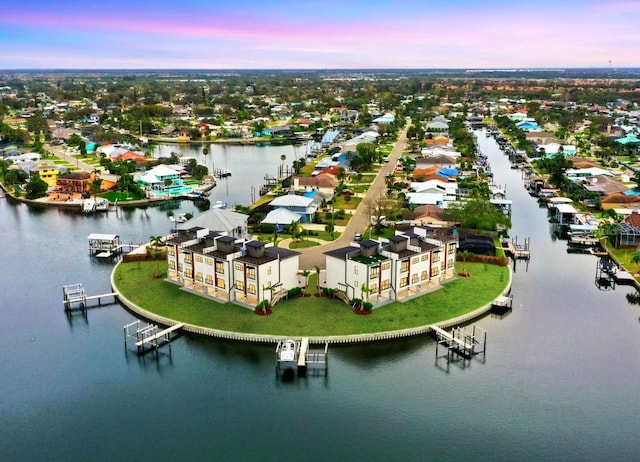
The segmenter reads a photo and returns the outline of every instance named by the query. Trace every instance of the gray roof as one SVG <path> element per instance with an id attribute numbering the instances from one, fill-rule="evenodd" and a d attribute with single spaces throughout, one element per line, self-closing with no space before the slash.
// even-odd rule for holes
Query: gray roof
<path id="1" fill-rule="evenodd" d="M 177 230 L 184 230 L 193 228 L 198 226 L 203 228 L 207 228 L 211 231 L 224 232 L 229 232 L 239 227 L 247 227 L 248 216 L 240 213 L 221 209 L 211 209 L 177 226 Z"/>

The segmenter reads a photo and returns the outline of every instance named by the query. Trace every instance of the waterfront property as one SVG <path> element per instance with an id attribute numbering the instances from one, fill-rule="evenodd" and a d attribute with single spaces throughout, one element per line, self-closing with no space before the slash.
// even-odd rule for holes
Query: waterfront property
<path id="1" fill-rule="evenodd" d="M 270 301 L 285 294 L 291 288 L 298 287 L 299 253 L 290 250 L 278 248 L 258 241 L 239 239 L 203 228 L 197 227 L 185 230 L 179 230 L 167 238 L 167 259 L 169 280 L 195 292 L 225 302 L 235 302 L 254 308 L 264 300 Z"/>
<path id="2" fill-rule="evenodd" d="M 449 229 L 439 229 L 420 226 L 407 231 L 402 231 L 388 239 L 367 240 L 345 247 L 326 252 L 326 287 L 341 291 L 350 299 L 361 298 L 372 303 L 379 304 L 386 301 L 408 299 L 420 294 L 424 290 L 431 289 L 454 276 L 455 257 L 457 245 L 457 238 Z"/>

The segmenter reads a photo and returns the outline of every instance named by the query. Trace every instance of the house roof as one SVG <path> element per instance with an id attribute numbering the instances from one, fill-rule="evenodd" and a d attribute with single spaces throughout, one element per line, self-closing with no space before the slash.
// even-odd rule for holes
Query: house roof
<path id="1" fill-rule="evenodd" d="M 632 194 L 627 195 L 621 192 L 617 193 L 610 194 L 603 198 L 600 202 L 603 203 L 614 203 L 627 204 L 640 202 L 640 196 Z"/>
<path id="2" fill-rule="evenodd" d="M 293 222 L 299 222 L 301 218 L 299 214 L 292 212 L 285 208 L 278 208 L 269 212 L 265 218 L 260 222 L 263 223 L 278 225 L 287 225 Z"/>
<path id="3" fill-rule="evenodd" d="M 238 227 L 247 227 L 248 216 L 243 214 L 227 210 L 219 209 L 211 209 L 177 226 L 177 230 L 187 230 L 199 226 L 215 232 L 229 232 L 234 230 Z"/>
<path id="4" fill-rule="evenodd" d="M 310 198 L 293 194 L 288 194 L 286 195 L 280 196 L 271 201 L 270 205 L 274 207 L 307 207 L 314 201 Z"/>
<path id="5" fill-rule="evenodd" d="M 324 252 L 324 256 L 325 255 L 339 259 L 345 260 L 348 254 L 355 252 L 359 250 L 359 246 L 348 246 Z"/>

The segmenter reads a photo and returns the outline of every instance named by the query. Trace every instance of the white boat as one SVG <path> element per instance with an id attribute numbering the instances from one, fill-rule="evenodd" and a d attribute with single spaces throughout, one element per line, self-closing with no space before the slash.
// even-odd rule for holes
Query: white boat
<path id="1" fill-rule="evenodd" d="M 226 202 L 219 200 L 217 201 L 215 201 L 211 208 L 220 209 L 226 209 L 227 207 L 227 206 Z"/>
<path id="2" fill-rule="evenodd" d="M 82 203 L 82 212 L 88 214 L 93 213 L 96 209 L 96 204 L 95 200 L 91 199 L 85 199 Z"/>
<path id="3" fill-rule="evenodd" d="M 168 217 L 171 222 L 180 223 L 185 223 L 187 220 L 187 218 L 185 214 L 181 214 L 176 217 L 172 216 Z"/>
<path id="4" fill-rule="evenodd" d="M 279 343 L 278 353 L 278 357 L 279 367 L 284 368 L 294 368 L 297 366 L 298 344 L 295 340 L 288 339 Z"/>

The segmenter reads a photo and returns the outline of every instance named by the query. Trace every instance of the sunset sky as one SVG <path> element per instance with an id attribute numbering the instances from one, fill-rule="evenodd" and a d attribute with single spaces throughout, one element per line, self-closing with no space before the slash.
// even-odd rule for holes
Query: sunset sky
<path id="1" fill-rule="evenodd" d="M 422 68 L 609 67 L 640 67 L 640 0 L 539 0 L 535 2 L 519 2 L 512 0 L 455 0 L 443 1 L 417 0 L 267 1 L 173 0 L 102 0 L 95 2 L 68 0 L 7 1 L 0 9 L 0 69 L 63 68 L 150 69 L 227 69 Z"/>

